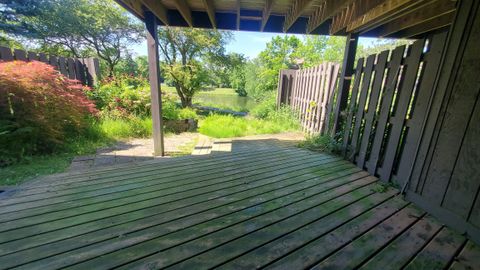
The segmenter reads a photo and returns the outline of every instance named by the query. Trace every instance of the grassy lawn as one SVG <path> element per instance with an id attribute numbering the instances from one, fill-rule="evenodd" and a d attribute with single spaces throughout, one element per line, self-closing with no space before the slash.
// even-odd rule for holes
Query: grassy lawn
<path id="1" fill-rule="evenodd" d="M 289 121 L 282 121 L 285 119 L 258 119 L 250 117 L 236 117 L 229 115 L 211 115 L 200 121 L 199 133 L 216 138 L 226 138 L 239 137 L 251 135 L 268 134 L 274 134 L 287 131 L 294 131 L 298 130 L 298 126 L 295 122 Z"/>
<path id="2" fill-rule="evenodd" d="M 20 163 L 9 166 L 4 168 L 0 168 L 0 175 L 2 176 L 0 179 L 0 186 L 15 185 L 38 176 L 64 172 L 69 165 L 74 155 L 72 154 L 59 154 L 61 155 L 42 156 L 38 156 L 32 157 Z"/>
<path id="3" fill-rule="evenodd" d="M 50 155 L 26 157 L 22 162 L 2 168 L 0 166 L 0 186 L 5 185 L 15 185 L 39 176 L 63 172 L 68 168 L 72 160 L 75 156 L 86 155 L 95 153 L 97 149 L 105 146 L 112 145 L 117 141 L 132 138 L 143 138 L 151 136 L 152 129 L 150 117 L 143 119 L 119 120 L 105 119 L 92 127 L 92 134 L 81 138 L 72 139 L 65 143 L 63 151 Z"/>

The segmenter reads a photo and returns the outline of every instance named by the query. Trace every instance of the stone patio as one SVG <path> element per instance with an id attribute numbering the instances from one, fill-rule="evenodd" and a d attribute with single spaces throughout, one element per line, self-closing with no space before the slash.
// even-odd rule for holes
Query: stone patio
<path id="1" fill-rule="evenodd" d="M 119 142 L 115 145 L 110 147 L 98 149 L 96 154 L 75 157 L 68 170 L 70 172 L 75 171 L 79 171 L 87 169 L 108 166 L 148 160 L 155 158 L 152 153 L 153 145 L 153 139 L 134 139 L 124 142 Z M 183 154 L 188 146 L 197 142 L 199 135 L 198 133 L 182 133 L 180 134 L 169 135 L 164 138 L 166 158 L 172 156 L 177 156 Z"/>
<path id="2" fill-rule="evenodd" d="M 168 158 L 172 156 L 186 155 L 190 154 L 195 155 L 206 155 L 215 152 L 232 152 L 240 150 L 245 150 L 245 147 L 256 150 L 272 146 L 272 144 L 295 144 L 304 138 L 303 134 L 299 132 L 289 132 L 291 133 L 271 134 L 250 136 L 238 138 L 216 139 L 197 133 L 184 133 L 172 135 L 165 137 L 165 157 L 154 157 L 152 152 L 153 146 L 153 139 L 134 139 L 119 143 L 111 147 L 98 149 L 97 153 L 93 155 L 77 156 L 72 162 L 67 172 L 73 172 L 116 165 L 139 162 L 156 158 Z M 193 144 L 195 145 L 191 153 L 186 152 Z M 234 147 L 231 146 L 235 143 Z"/>

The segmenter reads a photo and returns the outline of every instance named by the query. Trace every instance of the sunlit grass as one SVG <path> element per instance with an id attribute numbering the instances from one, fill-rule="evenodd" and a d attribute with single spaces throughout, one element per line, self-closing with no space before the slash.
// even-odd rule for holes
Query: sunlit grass
<path id="1" fill-rule="evenodd" d="M 282 132 L 298 130 L 298 125 L 272 119 L 265 120 L 253 118 L 236 117 L 229 115 L 216 115 L 212 114 L 204 119 L 200 124 L 199 133 L 216 138 L 224 138 L 239 137 L 251 135 L 266 134 L 274 134 Z"/>

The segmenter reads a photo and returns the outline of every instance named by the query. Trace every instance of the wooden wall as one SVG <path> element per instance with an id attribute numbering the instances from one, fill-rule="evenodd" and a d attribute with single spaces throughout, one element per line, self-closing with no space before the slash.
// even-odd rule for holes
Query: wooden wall
<path id="1" fill-rule="evenodd" d="M 407 198 L 437 217 L 443 222 L 462 232 L 466 232 L 475 242 L 480 243 L 480 66 L 480 1 L 462 0 L 456 15 L 455 23 L 450 30 L 434 34 L 425 39 L 418 40 L 408 47 L 404 46 L 359 60 L 356 66 L 343 129 L 344 157 L 386 182 L 393 182 L 405 193 Z"/>
<path id="2" fill-rule="evenodd" d="M 277 100 L 277 105 L 285 104 L 289 105 L 297 113 L 304 131 L 308 133 L 324 133 L 327 128 L 329 121 L 329 116 L 332 109 L 333 100 L 333 96 L 338 77 L 339 64 L 335 63 L 323 63 L 323 64 L 310 68 L 298 70 L 282 70 L 280 73 Z"/>
<path id="3" fill-rule="evenodd" d="M 480 37 L 480 2 L 472 0 L 462 0 L 454 25 L 451 30 L 444 56 L 442 68 L 435 91 L 436 95 L 432 101 L 422 138 L 407 189 L 407 198 L 434 214 L 447 224 L 471 236 L 476 242 L 480 243 L 480 102 L 480 55 L 479 51 Z"/>
<path id="4" fill-rule="evenodd" d="M 100 69 L 98 59 L 94 58 L 71 58 L 59 57 L 50 55 L 50 56 L 43 53 L 28 52 L 23 50 L 15 49 L 13 50 L 7 47 L 0 46 L 0 61 L 40 61 L 52 65 L 66 77 L 80 81 L 84 85 L 92 86 L 96 84 L 100 76 Z"/>

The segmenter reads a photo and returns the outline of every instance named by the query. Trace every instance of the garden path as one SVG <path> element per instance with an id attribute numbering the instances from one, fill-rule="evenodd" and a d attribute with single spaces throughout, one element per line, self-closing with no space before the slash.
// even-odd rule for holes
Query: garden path
<path id="1" fill-rule="evenodd" d="M 165 150 L 167 157 L 185 155 L 205 155 L 214 152 L 230 152 L 248 149 L 256 150 L 261 149 L 267 149 L 273 146 L 284 145 L 292 146 L 304 138 L 303 134 L 299 132 L 288 132 L 288 133 L 257 135 L 238 138 L 216 139 L 196 133 L 184 133 L 172 135 L 165 137 Z M 155 158 L 152 153 L 153 143 L 153 139 L 134 139 L 129 141 L 119 143 L 111 147 L 99 149 L 96 154 L 76 157 L 69 168 L 68 172 L 76 172 L 90 169 L 143 161 Z"/>
<path id="2" fill-rule="evenodd" d="M 150 138 L 146 139 L 132 139 L 128 141 L 119 142 L 113 146 L 99 149 L 97 150 L 96 154 L 75 157 L 72 162 L 69 168 L 69 172 L 81 171 L 86 169 L 102 167 L 149 160 L 154 158 L 152 151 L 153 147 L 153 139 Z M 199 135 L 198 133 L 182 133 L 180 134 L 174 134 L 165 137 L 165 151 L 167 156 L 176 156 L 190 154 L 191 150 L 197 143 Z"/>

